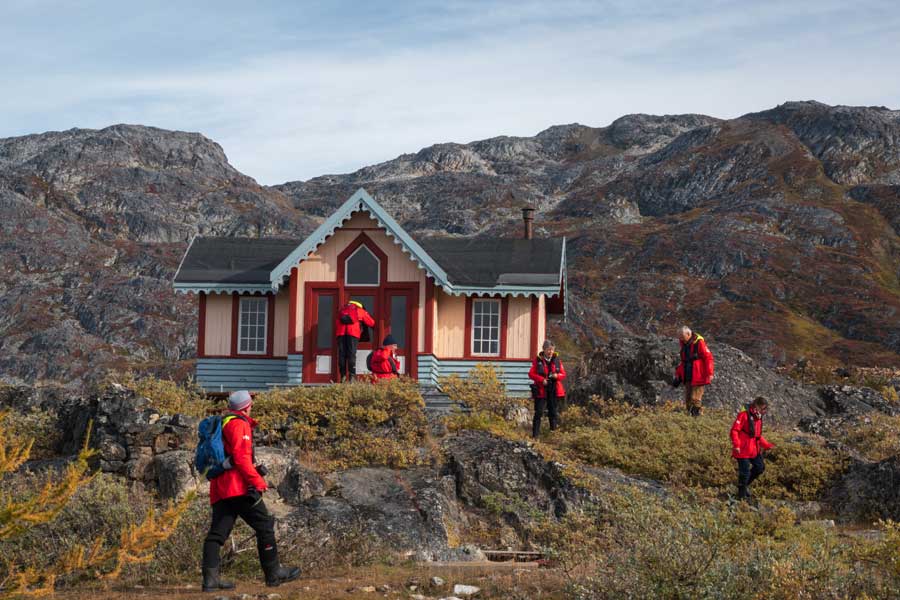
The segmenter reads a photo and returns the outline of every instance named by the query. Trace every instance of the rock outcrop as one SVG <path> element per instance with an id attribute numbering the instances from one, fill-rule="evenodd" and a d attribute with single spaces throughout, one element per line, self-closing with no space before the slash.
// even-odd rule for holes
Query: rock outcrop
<path id="1" fill-rule="evenodd" d="M 156 490 L 164 497 L 176 498 L 198 487 L 200 480 L 192 464 L 199 419 L 182 415 L 165 415 L 153 407 L 151 401 L 117 384 L 111 384 L 99 395 L 86 399 L 75 398 L 60 408 L 60 424 L 66 424 L 60 450 L 62 454 L 75 454 L 90 432 L 90 445 L 97 450 L 97 467 L 103 472 L 120 475 Z"/>
<path id="2" fill-rule="evenodd" d="M 574 373 L 568 396 L 573 402 L 584 403 L 593 395 L 636 405 L 655 404 L 670 401 L 681 402 L 683 395 L 682 388 L 672 388 L 671 383 L 678 360 L 679 347 L 677 341 L 651 336 L 645 337 L 617 336 L 597 347 Z M 705 392 L 703 401 L 705 406 L 735 411 L 757 396 L 766 396 L 772 404 L 770 415 L 774 422 L 796 423 L 805 417 L 828 415 L 830 404 L 821 393 L 811 386 L 804 385 L 778 374 L 741 351 L 726 344 L 710 342 L 709 347 L 715 358 L 715 379 Z M 868 392 L 857 392 L 870 399 Z"/>

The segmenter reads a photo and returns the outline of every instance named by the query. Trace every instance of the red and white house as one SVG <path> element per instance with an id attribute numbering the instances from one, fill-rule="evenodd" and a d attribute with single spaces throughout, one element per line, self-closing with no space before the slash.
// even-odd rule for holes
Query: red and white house
<path id="1" fill-rule="evenodd" d="M 335 313 L 349 299 L 359 300 L 377 321 L 370 341 L 359 343 L 357 373 L 366 373 L 365 357 L 388 332 L 398 339 L 402 371 L 425 385 L 436 385 L 439 376 L 467 373 L 477 362 L 496 362 L 511 393 L 527 394 L 529 365 L 545 335 L 548 314 L 564 314 L 566 286 L 565 239 L 532 238 L 530 209 L 524 209 L 527 235 L 518 239 L 448 238 L 413 239 L 369 194 L 360 189 L 306 239 L 195 237 L 186 253 L 173 282 L 176 292 L 198 295 L 197 381 L 205 390 L 262 389 L 278 385 L 321 384 L 336 380 Z"/>

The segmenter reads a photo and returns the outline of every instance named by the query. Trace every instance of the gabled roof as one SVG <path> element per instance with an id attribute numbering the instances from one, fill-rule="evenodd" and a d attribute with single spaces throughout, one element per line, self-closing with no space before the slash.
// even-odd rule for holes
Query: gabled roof
<path id="1" fill-rule="evenodd" d="M 422 248 L 364 189 L 360 188 L 299 246 L 278 265 L 271 273 L 272 287 L 277 289 L 290 274 L 290 270 L 304 260 L 331 236 L 346 221 L 350 219 L 355 212 L 366 211 L 374 219 L 411 259 L 437 281 L 446 281 L 446 273 Z"/>
<path id="2" fill-rule="evenodd" d="M 276 290 L 287 280 L 291 269 L 307 258 L 356 212 L 365 211 L 384 229 L 388 236 L 448 294 L 558 295 L 565 283 L 565 239 L 427 238 L 417 242 L 366 192 L 361 188 L 304 241 L 273 238 L 198 237 L 192 241 L 175 276 L 174 286 L 177 292 L 267 292 Z"/>

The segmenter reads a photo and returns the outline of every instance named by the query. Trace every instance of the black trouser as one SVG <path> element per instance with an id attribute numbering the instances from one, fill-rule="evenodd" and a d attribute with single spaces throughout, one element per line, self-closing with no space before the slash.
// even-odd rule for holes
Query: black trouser
<path id="1" fill-rule="evenodd" d="M 550 394 L 550 390 L 547 390 L 547 395 L 543 398 L 534 397 L 534 410 L 532 434 L 535 439 L 539 436 L 542 417 L 546 406 L 551 430 L 555 430 L 558 426 L 559 420 L 558 405 L 559 399 L 554 395 Z"/>
<path id="2" fill-rule="evenodd" d="M 338 365 L 339 373 L 342 378 L 346 376 L 353 377 L 356 373 L 356 356 L 359 339 L 350 335 L 343 335 L 337 337 L 338 347 Z"/>
<path id="3" fill-rule="evenodd" d="M 203 568 L 218 569 L 220 561 L 219 550 L 231 533 L 238 516 L 255 531 L 260 564 L 265 574 L 273 572 L 279 564 L 274 528 L 274 518 L 268 511 L 262 499 L 257 500 L 248 496 L 239 496 L 218 501 L 212 505 L 212 522 L 204 543 L 202 563 Z"/>
<path id="4" fill-rule="evenodd" d="M 754 458 L 738 458 L 738 495 L 743 498 L 748 494 L 747 489 L 750 484 L 763 474 L 765 467 L 763 456 L 760 454 Z"/>

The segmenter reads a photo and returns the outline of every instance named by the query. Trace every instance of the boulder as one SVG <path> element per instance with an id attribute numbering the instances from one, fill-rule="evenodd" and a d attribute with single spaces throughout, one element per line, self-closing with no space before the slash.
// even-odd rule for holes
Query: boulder
<path id="1" fill-rule="evenodd" d="M 900 456 L 894 456 L 885 460 L 876 462 L 860 460 L 852 460 L 849 466 L 827 495 L 827 499 L 839 520 L 844 522 L 853 521 L 883 519 L 900 520 Z"/>
<path id="2" fill-rule="evenodd" d="M 568 481 L 562 472 L 562 465 L 547 461 L 527 444 L 496 437 L 488 433 L 479 431 L 465 431 L 448 439 L 443 446 L 447 459 L 445 471 L 452 476 L 459 499 L 468 505 L 479 507 L 503 506 L 507 516 L 518 522 L 535 520 L 544 516 L 560 518 L 568 512 L 573 505 L 581 505 L 587 496 L 587 492 Z"/>
<path id="3" fill-rule="evenodd" d="M 324 495 L 326 488 L 325 482 L 319 475 L 303 466 L 298 461 L 292 461 L 279 483 L 274 485 L 277 489 L 278 493 L 287 504 L 297 506 L 316 496 Z M 276 480 L 269 479 L 270 483 Z"/>
<path id="4" fill-rule="evenodd" d="M 185 450 L 176 450 L 155 457 L 151 466 L 155 484 L 160 496 L 167 499 L 181 499 L 187 493 L 200 487 L 201 479 L 194 468 L 193 463 L 193 453 Z"/>

